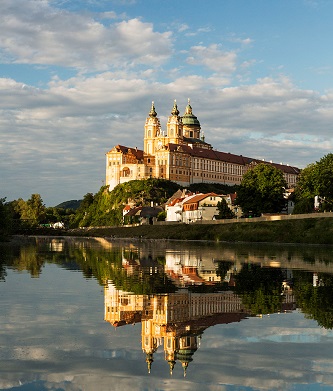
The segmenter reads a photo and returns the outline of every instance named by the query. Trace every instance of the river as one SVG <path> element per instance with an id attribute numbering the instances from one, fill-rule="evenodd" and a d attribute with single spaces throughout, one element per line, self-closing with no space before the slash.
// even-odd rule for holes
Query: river
<path id="1" fill-rule="evenodd" d="M 284 390 L 333 390 L 333 247 L 256 244 L 199 243 L 195 242 L 122 240 L 102 238 L 61 238 L 33 237 L 21 242 L 0 245 L 0 389 L 25 391 L 58 390 L 72 391 L 121 390 L 200 390 L 225 391 Z"/>

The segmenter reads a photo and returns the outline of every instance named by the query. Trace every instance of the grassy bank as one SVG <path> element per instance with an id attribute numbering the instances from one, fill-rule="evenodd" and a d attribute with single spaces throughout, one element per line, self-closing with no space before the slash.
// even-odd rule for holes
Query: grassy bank
<path id="1" fill-rule="evenodd" d="M 320 244 L 333 244 L 333 218 L 314 218 L 310 219 L 279 221 L 212 225 L 207 224 L 197 225 L 186 225 L 182 224 L 161 226 L 163 225 L 151 226 L 147 225 L 135 227 L 93 228 L 81 230 L 73 230 L 64 234 L 79 236 L 91 236 L 125 238 L 162 239 L 195 240 L 226 241 L 229 242 L 264 242 L 287 243 Z"/>

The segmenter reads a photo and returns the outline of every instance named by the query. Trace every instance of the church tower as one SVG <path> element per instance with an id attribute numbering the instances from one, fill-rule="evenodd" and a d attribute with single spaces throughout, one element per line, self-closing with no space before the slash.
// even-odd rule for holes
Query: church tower
<path id="1" fill-rule="evenodd" d="M 176 144 L 180 144 L 180 140 L 182 139 L 183 135 L 183 126 L 182 119 L 179 115 L 179 111 L 175 99 L 174 104 L 171 113 L 172 114 L 168 117 L 167 126 L 167 133 L 168 143 Z"/>
<path id="2" fill-rule="evenodd" d="M 200 139 L 200 134 L 201 128 L 200 123 L 196 116 L 193 114 L 191 105 L 190 104 L 190 99 L 188 99 L 188 104 L 186 107 L 185 113 L 182 118 L 183 128 L 183 136 L 187 138 L 194 139 Z"/>
<path id="3" fill-rule="evenodd" d="M 157 141 L 157 137 L 162 136 L 160 122 L 157 116 L 157 114 L 155 109 L 154 102 L 152 102 L 151 110 L 150 111 L 145 123 L 144 142 L 144 153 L 147 155 L 152 155 L 155 153 Z"/>

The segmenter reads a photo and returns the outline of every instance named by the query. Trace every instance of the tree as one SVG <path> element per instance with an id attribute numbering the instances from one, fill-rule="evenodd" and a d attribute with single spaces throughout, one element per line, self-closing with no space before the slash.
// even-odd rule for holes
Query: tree
<path id="1" fill-rule="evenodd" d="M 313 205 L 313 199 L 316 194 L 315 185 L 316 167 L 314 163 L 311 163 L 306 167 L 302 170 L 298 178 L 297 184 L 295 190 L 296 200 L 305 199 L 311 199 Z"/>
<path id="2" fill-rule="evenodd" d="M 6 198 L 0 198 L 0 241 L 7 237 L 11 232 L 11 221 L 10 212 L 8 207 L 5 202 Z"/>
<path id="3" fill-rule="evenodd" d="M 229 207 L 225 199 L 223 197 L 222 200 L 217 203 L 217 208 L 219 212 L 217 218 L 220 219 L 230 219 L 235 218 L 235 214 L 234 213 Z"/>
<path id="4" fill-rule="evenodd" d="M 35 225 L 39 223 L 43 220 L 44 220 L 46 213 L 46 208 L 40 195 L 41 194 L 32 194 L 30 198 L 30 199 L 27 200 L 27 207 L 28 217 L 32 222 Z"/>
<path id="5" fill-rule="evenodd" d="M 301 172 L 295 191 L 296 195 L 296 213 L 308 213 L 309 205 L 312 204 L 312 210 L 313 212 L 314 197 L 318 195 L 321 202 L 321 210 L 333 210 L 333 154 L 331 153 L 326 155 L 317 162 L 309 165 Z"/>
<path id="6" fill-rule="evenodd" d="M 17 200 L 11 202 L 10 208 L 11 207 L 14 219 L 20 219 L 20 226 L 22 227 L 26 226 L 27 227 L 36 226 L 45 219 L 46 213 L 46 208 L 40 195 L 38 194 L 32 194 L 30 198 L 26 202 L 21 198 Z"/>
<path id="7" fill-rule="evenodd" d="M 250 212 L 254 215 L 259 215 L 262 213 L 272 213 L 281 212 L 286 202 L 284 196 L 284 192 L 287 185 L 282 172 L 273 166 L 265 163 L 260 163 L 245 173 L 237 194 L 236 202 L 242 209 L 244 214 L 249 214 Z"/>

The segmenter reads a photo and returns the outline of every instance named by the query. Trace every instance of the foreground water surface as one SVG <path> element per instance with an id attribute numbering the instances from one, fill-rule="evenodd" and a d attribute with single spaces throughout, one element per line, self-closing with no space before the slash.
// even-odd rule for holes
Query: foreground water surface
<path id="1" fill-rule="evenodd" d="M 214 390 L 228 391 L 243 390 L 333 390 L 333 248 L 264 245 L 189 243 L 161 241 L 123 241 L 102 239 L 51 238 L 36 237 L 21 243 L 0 245 L 0 390 L 45 390 Z"/>

